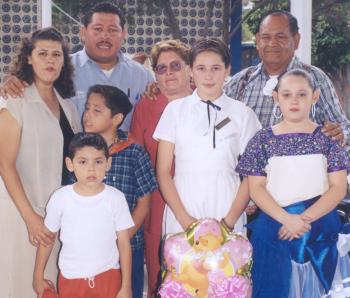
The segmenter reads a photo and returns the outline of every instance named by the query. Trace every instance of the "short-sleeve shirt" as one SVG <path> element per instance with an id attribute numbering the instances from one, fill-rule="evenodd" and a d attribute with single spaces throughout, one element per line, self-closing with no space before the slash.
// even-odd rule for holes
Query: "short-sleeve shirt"
<path id="1" fill-rule="evenodd" d="M 151 164 L 149 156 L 143 147 L 139 144 L 133 143 L 124 149 L 112 155 L 112 164 L 110 169 L 106 174 L 105 183 L 119 189 L 125 196 L 131 213 L 135 208 L 139 199 L 148 194 L 152 193 L 158 186 L 154 171 Z M 133 249 L 144 248 L 144 242 L 143 227 L 141 227 L 131 239 L 131 244 Z M 128 140 L 128 135 L 124 132 L 118 129 L 118 140 Z"/>
<path id="2" fill-rule="evenodd" d="M 45 219 L 45 224 L 48 229 L 53 232 L 60 230 L 60 239 L 62 242 L 62 248 L 59 257 L 59 267 L 63 276 L 67 278 L 85 278 L 92 277 L 113 268 L 119 268 L 119 255 L 116 243 L 116 232 L 128 229 L 134 225 L 123 193 L 113 187 L 105 185 L 104 189 L 96 195 L 90 196 L 84 196 L 80 195 L 74 191 L 74 185 L 67 185 L 54 192 L 50 199 L 46 209 L 47 213 Z"/>
<path id="3" fill-rule="evenodd" d="M 240 160 L 236 169 L 241 175 L 248 176 L 267 176 L 267 189 L 275 200 L 282 206 L 287 206 L 293 203 L 313 198 L 326 192 L 329 186 L 327 174 L 332 172 L 350 169 L 350 163 L 349 156 L 344 148 L 340 145 L 339 141 L 335 141 L 323 134 L 320 125 L 311 133 L 292 133 L 275 135 L 272 128 L 266 128 L 259 131 L 248 144 L 246 149 Z"/>
<path id="4" fill-rule="evenodd" d="M 72 63 L 74 66 L 74 84 L 76 92 L 76 96 L 72 100 L 81 115 L 83 114 L 87 97 L 87 92 L 90 87 L 96 84 L 101 84 L 113 86 L 120 89 L 129 96 L 129 100 L 134 106 L 146 89 L 148 84 L 154 81 L 152 74 L 144 67 L 140 64 L 128 58 L 120 52 L 118 54 L 118 62 L 117 64 L 109 76 L 103 72 L 99 65 L 88 56 L 84 47 L 84 49 L 72 55 Z M 128 131 L 131 122 L 132 112 L 130 112 L 121 126 L 121 129 Z"/>

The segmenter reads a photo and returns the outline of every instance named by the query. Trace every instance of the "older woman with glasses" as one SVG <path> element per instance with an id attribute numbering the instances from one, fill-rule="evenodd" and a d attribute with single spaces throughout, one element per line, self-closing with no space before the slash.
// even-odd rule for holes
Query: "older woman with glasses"
<path id="1" fill-rule="evenodd" d="M 131 132 L 133 136 L 147 151 L 150 155 L 153 166 L 155 167 L 158 143 L 152 136 L 163 111 L 170 101 L 185 97 L 191 94 L 192 90 L 190 84 L 189 65 L 189 55 L 190 47 L 179 41 L 175 40 L 168 40 L 159 42 L 153 47 L 151 55 L 152 63 L 159 89 L 159 91 L 154 100 L 143 97 L 140 101 L 135 110 L 131 126 Z M 148 297 L 154 297 L 156 292 L 157 284 L 157 276 L 160 270 L 159 258 L 157 258 L 161 239 L 163 214 L 165 203 L 159 191 L 154 191 L 152 195 L 150 212 L 146 220 L 144 228 L 144 232 L 146 244 L 146 262 L 148 274 Z"/>

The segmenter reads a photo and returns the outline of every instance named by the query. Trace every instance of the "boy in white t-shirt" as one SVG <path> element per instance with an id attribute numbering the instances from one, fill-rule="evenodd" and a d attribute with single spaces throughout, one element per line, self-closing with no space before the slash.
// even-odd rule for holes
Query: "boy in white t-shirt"
<path id="1" fill-rule="evenodd" d="M 62 187 L 52 194 L 46 209 L 45 225 L 51 231 L 57 233 L 60 229 L 60 238 L 62 245 L 58 263 L 60 271 L 58 283 L 59 298 L 86 297 L 115 298 L 131 298 L 131 250 L 128 229 L 134 225 L 123 193 L 113 187 L 105 185 L 102 181 L 111 163 L 108 153 L 108 147 L 101 135 L 90 133 L 79 133 L 73 139 L 69 147 L 69 155 L 66 159 L 67 168 L 76 175 L 77 180 L 75 184 Z M 55 291 L 53 283 L 44 279 L 45 266 L 52 249 L 52 245 L 47 247 L 40 245 L 37 252 L 34 274 L 33 287 L 39 297 L 43 297 L 51 291 Z"/>

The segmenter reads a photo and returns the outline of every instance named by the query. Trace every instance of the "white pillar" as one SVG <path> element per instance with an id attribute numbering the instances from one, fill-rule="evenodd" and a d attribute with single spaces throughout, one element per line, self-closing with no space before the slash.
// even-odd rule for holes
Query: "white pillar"
<path id="1" fill-rule="evenodd" d="M 301 38 L 298 50 L 297 49 L 296 54 L 304 63 L 311 64 L 311 46 L 312 24 L 312 0 L 291 0 L 291 14 L 295 16 L 298 20 L 299 30 Z"/>
<path id="2" fill-rule="evenodd" d="M 41 0 L 41 26 L 42 28 L 52 26 L 52 7 L 51 0 Z"/>

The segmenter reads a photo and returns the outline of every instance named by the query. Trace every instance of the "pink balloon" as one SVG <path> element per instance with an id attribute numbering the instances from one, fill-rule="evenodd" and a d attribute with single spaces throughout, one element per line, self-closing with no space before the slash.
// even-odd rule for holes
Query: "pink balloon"
<path id="1" fill-rule="evenodd" d="M 162 298 L 182 297 L 181 298 L 193 297 L 242 298 L 247 298 L 251 296 L 250 265 L 252 254 L 252 247 L 247 239 L 235 233 L 228 233 L 226 229 L 223 229 L 218 221 L 214 219 L 203 219 L 198 221 L 198 224 L 192 226 L 185 232 L 172 235 L 165 240 L 163 255 L 166 266 L 166 276 L 159 293 Z"/>
<path id="2" fill-rule="evenodd" d="M 183 234 L 176 234 L 166 239 L 163 250 L 163 254 L 166 266 L 167 266 L 169 272 L 170 271 L 174 268 L 177 273 L 179 273 L 179 267 L 182 261 L 182 257 L 189 251 L 192 249 L 190 245 L 186 239 L 185 238 Z"/>
<path id="3" fill-rule="evenodd" d="M 236 270 L 241 267 L 250 262 L 252 255 L 252 247 L 249 241 L 248 241 L 244 238 L 240 236 L 233 236 L 223 245 L 223 249 L 230 253 L 230 259 L 235 270 Z"/>

